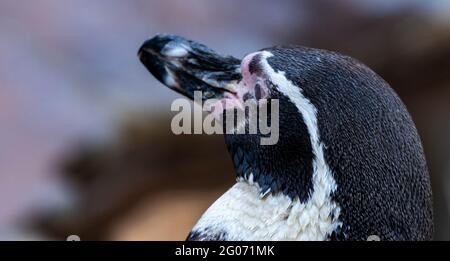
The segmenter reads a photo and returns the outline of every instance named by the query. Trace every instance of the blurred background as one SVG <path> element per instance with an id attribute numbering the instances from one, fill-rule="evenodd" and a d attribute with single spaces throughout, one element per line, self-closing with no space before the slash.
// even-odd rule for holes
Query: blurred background
<path id="1" fill-rule="evenodd" d="M 79 235 L 82 240 L 184 240 L 191 227 L 207 207 L 234 182 L 233 169 L 221 136 L 191 135 L 174 136 L 170 130 L 171 116 L 170 103 L 180 96 L 157 82 L 138 61 L 136 52 L 143 41 L 159 32 L 179 34 L 203 43 L 222 53 L 242 58 L 246 53 L 277 44 L 292 43 L 342 52 L 363 61 L 389 82 L 406 104 L 416 123 L 424 145 L 433 185 L 435 218 L 435 240 L 450 240 L 450 0 L 344 0 L 280 1 L 258 0 L 248 1 L 168 0 L 52 0 L 26 1 L 0 0 L 0 240 L 63 239 L 72 234 Z"/>

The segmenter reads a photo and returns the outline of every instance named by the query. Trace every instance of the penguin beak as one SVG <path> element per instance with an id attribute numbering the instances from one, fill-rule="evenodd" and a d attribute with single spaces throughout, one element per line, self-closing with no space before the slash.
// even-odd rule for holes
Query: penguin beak
<path id="1" fill-rule="evenodd" d="M 214 98 L 219 99 L 236 93 L 236 85 L 241 79 L 240 60 L 230 56 L 222 56 L 204 45 L 195 42 L 176 35 L 159 34 L 144 42 L 138 52 L 139 59 L 155 78 L 170 88 L 192 99 L 195 91 L 201 91 L 203 100 Z"/>

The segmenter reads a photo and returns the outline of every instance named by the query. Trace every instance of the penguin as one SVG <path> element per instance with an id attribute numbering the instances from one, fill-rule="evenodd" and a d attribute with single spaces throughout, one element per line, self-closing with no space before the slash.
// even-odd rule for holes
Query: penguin
<path id="1" fill-rule="evenodd" d="M 202 91 L 202 100 L 214 98 L 233 107 L 249 99 L 270 101 L 279 100 L 279 138 L 276 144 L 269 146 L 260 145 L 261 134 L 224 134 L 225 142 L 235 170 L 236 183 L 210 206 L 189 233 L 187 240 L 242 240 L 246 241 L 269 240 L 310 240 L 317 241 L 340 240 L 431 240 L 433 233 L 432 195 L 429 174 L 420 138 L 410 115 L 405 106 L 389 84 L 365 65 L 353 58 L 335 52 L 293 45 L 269 47 L 249 54 L 242 59 L 221 55 L 204 45 L 175 35 L 159 34 L 143 43 L 138 52 L 139 59 L 154 77 L 173 90 L 192 99 L 195 91 Z M 224 108 L 220 113 L 224 114 L 231 108 Z"/>

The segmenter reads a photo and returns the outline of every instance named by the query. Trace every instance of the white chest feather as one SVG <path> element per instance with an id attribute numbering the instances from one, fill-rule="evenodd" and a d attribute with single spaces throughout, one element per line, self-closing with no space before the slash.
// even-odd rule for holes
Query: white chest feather
<path id="1" fill-rule="evenodd" d="M 314 193 L 307 202 L 301 203 L 298 199 L 292 200 L 281 193 L 275 195 L 271 194 L 262 197 L 258 185 L 250 181 L 242 180 L 238 182 L 215 202 L 203 215 L 196 225 L 193 230 L 199 232 L 204 231 L 218 233 L 225 232 L 227 240 L 324 240 L 341 224 L 338 220 L 339 208 L 335 203 L 331 201 L 329 192 L 332 187 L 326 180 L 317 180 Z"/>

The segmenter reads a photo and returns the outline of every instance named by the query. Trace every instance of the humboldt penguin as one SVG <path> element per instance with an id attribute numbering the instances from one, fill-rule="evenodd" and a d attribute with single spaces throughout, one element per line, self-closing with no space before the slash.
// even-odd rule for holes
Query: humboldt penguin
<path id="1" fill-rule="evenodd" d="M 144 42 L 137 56 L 154 77 L 170 88 L 192 99 L 195 91 L 201 91 L 202 100 L 216 99 L 227 106 L 211 112 L 220 115 L 241 106 L 248 100 L 254 100 L 260 107 L 264 100 L 267 107 L 276 99 L 279 105 L 278 112 L 279 137 L 275 145 L 261 145 L 262 133 L 225 134 L 225 141 L 235 168 L 236 183 L 209 207 L 189 234 L 187 240 L 369 240 L 431 240 L 433 231 L 432 196 L 427 165 L 418 132 L 405 106 L 389 84 L 365 65 L 353 58 L 334 52 L 300 46 L 277 46 L 250 53 L 242 59 L 221 55 L 202 44 L 175 35 L 159 34 Z"/>

